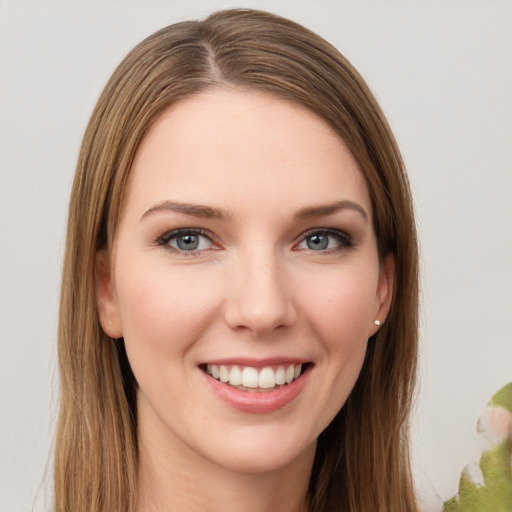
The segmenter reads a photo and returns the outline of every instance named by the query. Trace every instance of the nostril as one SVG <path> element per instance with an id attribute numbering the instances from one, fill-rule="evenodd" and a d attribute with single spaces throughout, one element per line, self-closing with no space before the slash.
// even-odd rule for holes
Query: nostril
<path id="1" fill-rule="evenodd" d="M 250 272 L 254 279 L 240 278 L 238 285 L 233 284 L 232 294 L 225 303 L 224 316 L 226 322 L 230 328 L 240 331 L 244 330 L 253 332 L 255 334 L 265 334 L 277 329 L 281 330 L 285 327 L 289 327 L 295 324 L 297 320 L 297 315 L 293 302 L 287 292 L 279 283 L 281 279 L 274 273 L 263 272 Z M 246 267 L 251 264 L 245 262 Z"/>

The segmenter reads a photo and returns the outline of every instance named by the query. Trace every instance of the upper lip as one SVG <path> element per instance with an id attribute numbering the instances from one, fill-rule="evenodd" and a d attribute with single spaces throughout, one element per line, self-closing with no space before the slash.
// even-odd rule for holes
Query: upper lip
<path id="1" fill-rule="evenodd" d="M 278 356 L 276 357 L 261 358 L 241 357 L 228 357 L 209 359 L 201 362 L 200 365 L 235 365 L 259 368 L 270 366 L 290 364 L 304 364 L 312 361 L 304 358 L 285 356 Z"/>

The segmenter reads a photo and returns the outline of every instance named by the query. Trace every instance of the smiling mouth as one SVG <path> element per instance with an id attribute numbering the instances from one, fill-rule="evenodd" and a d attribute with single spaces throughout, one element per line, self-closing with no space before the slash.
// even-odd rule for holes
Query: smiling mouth
<path id="1" fill-rule="evenodd" d="M 259 368 L 233 364 L 203 364 L 199 366 L 204 372 L 219 382 L 240 390 L 252 392 L 264 392 L 273 391 L 285 387 L 295 381 L 309 369 L 313 366 L 312 363 L 285 363 L 285 364 L 266 366 Z"/>

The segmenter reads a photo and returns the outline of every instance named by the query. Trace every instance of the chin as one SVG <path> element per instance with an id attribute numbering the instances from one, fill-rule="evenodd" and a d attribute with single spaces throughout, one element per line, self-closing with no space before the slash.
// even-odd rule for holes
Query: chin
<path id="1" fill-rule="evenodd" d="M 250 447 L 248 442 L 239 443 L 241 446 L 234 443 L 230 444 L 229 449 L 219 453 L 215 453 L 211 459 L 215 464 L 231 471 L 242 474 L 257 474 L 272 473 L 309 459 L 313 461 L 316 448 L 316 439 L 298 449 L 297 445 L 289 441 L 282 442 L 278 439 L 274 438 L 273 440 L 269 439 L 268 442 L 262 439 L 257 439 Z"/>

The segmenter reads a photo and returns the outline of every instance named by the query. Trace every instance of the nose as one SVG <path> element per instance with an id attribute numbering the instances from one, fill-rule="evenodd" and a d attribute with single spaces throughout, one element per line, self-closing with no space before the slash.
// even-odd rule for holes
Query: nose
<path id="1" fill-rule="evenodd" d="M 233 329 L 244 329 L 256 334 L 265 334 L 280 328 L 292 326 L 297 321 L 297 315 L 291 291 L 291 282 L 275 254 L 260 254 L 242 255 L 229 276 L 229 288 L 228 299 L 225 305 L 225 318 L 228 325 Z"/>

